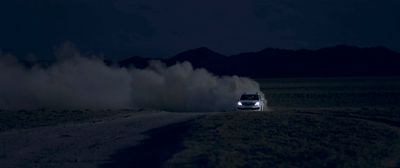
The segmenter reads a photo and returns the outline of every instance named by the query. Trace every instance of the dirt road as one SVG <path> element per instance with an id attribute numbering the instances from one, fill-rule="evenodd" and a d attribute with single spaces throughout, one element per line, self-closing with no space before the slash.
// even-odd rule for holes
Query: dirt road
<path id="1" fill-rule="evenodd" d="M 0 133 L 0 164 L 2 168 L 29 167 L 55 167 L 59 168 L 66 167 L 82 167 L 86 168 L 97 167 L 111 161 L 110 157 L 119 150 L 137 145 L 138 143 L 147 138 L 144 132 L 153 129 L 176 123 L 187 121 L 205 115 L 197 113 L 179 113 L 157 112 L 139 112 L 135 113 L 121 115 L 95 122 L 90 122 L 75 124 L 66 124 L 62 125 L 9 131 Z"/>

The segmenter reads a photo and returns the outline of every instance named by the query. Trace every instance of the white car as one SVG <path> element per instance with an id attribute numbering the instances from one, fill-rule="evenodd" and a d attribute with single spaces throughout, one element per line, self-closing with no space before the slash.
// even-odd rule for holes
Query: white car
<path id="1" fill-rule="evenodd" d="M 237 110 L 242 111 L 262 111 L 266 108 L 267 102 L 264 97 L 263 94 L 255 93 L 243 93 L 237 103 Z"/>

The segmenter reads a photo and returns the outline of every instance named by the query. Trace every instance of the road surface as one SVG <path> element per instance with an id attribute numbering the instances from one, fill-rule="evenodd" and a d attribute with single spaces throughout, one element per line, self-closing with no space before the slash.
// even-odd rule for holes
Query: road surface
<path id="1" fill-rule="evenodd" d="M 194 119 L 205 114 L 203 113 L 180 113 L 158 112 L 134 112 L 136 113 L 120 115 L 94 122 L 94 121 L 82 123 L 72 123 L 54 126 L 41 127 L 19 130 L 13 130 L 0 133 L 0 164 L 2 168 L 9 168 L 22 167 L 26 168 L 33 167 L 50 167 L 65 168 L 76 167 L 87 168 L 98 167 L 110 161 L 110 156 L 114 155 L 119 150 L 137 145 L 147 138 L 145 132 L 157 128 Z"/>

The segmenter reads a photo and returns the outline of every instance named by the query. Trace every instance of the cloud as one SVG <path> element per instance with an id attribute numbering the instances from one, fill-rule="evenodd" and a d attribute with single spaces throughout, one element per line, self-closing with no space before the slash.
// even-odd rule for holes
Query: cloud
<path id="1" fill-rule="evenodd" d="M 169 67 L 158 61 L 152 61 L 147 69 L 124 68 L 105 65 L 101 59 L 93 56 L 84 56 L 75 50 L 60 49 L 58 53 L 62 59 L 48 67 L 35 65 L 31 68 L 27 68 L 21 65 L 13 56 L 2 54 L 0 56 L 0 97 L 0 109 L 33 109 L 38 108 L 61 109 L 146 109 L 176 111 L 219 111 L 234 110 L 235 102 L 241 93 L 248 91 L 259 91 L 259 84 L 248 78 L 233 76 L 218 77 L 203 69 L 194 69 L 189 62 L 178 63 Z M 69 53 L 74 53 L 71 57 L 65 55 Z"/>

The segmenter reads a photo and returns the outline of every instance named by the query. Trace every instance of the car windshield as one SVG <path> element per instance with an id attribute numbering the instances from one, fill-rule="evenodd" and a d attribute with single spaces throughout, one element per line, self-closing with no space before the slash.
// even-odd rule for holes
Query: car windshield
<path id="1" fill-rule="evenodd" d="M 246 95 L 242 95 L 240 99 L 241 100 L 259 100 L 259 96 L 257 95 L 252 95 L 248 94 Z"/>

